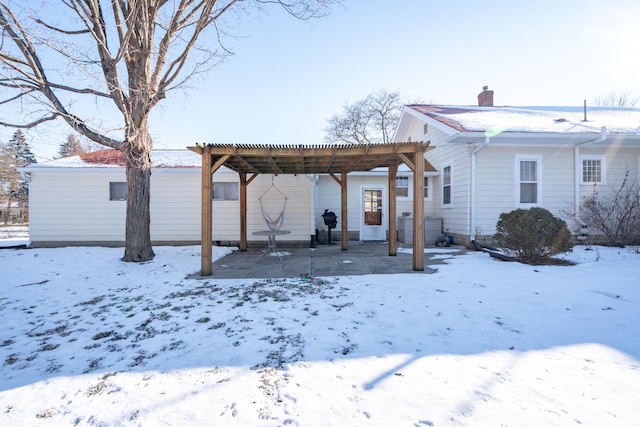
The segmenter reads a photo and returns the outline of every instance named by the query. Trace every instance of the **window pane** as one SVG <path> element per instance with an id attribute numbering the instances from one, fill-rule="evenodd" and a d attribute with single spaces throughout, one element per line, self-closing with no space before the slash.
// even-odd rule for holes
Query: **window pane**
<path id="1" fill-rule="evenodd" d="M 586 159 L 582 161 L 583 167 L 583 182 L 588 182 L 597 183 L 602 182 L 602 169 L 601 160 L 597 159 Z"/>
<path id="2" fill-rule="evenodd" d="M 450 204 L 451 202 L 451 187 L 449 186 L 447 186 L 443 188 L 443 204 Z"/>
<path id="3" fill-rule="evenodd" d="M 444 168 L 443 173 L 443 185 L 450 185 L 451 183 L 451 168 L 452 167 L 448 166 Z"/>
<path id="4" fill-rule="evenodd" d="M 213 200 L 239 200 L 239 184 L 235 182 L 214 182 L 212 191 L 213 193 Z"/>
<path id="5" fill-rule="evenodd" d="M 396 196 L 399 197 L 408 197 L 409 178 L 405 176 L 401 176 L 403 177 L 396 177 Z"/>
<path id="6" fill-rule="evenodd" d="M 524 182 L 537 182 L 536 172 L 537 166 L 537 161 L 520 161 L 520 180 Z"/>
<path id="7" fill-rule="evenodd" d="M 443 192 L 443 196 L 442 203 L 446 205 L 451 203 L 451 166 L 448 166 L 443 169 L 443 182 L 442 180 L 443 186 L 442 190 Z"/>
<path id="8" fill-rule="evenodd" d="M 537 183 L 520 183 L 520 203 L 537 203 Z"/>
<path id="9" fill-rule="evenodd" d="M 429 194 L 429 181 L 428 177 L 425 177 L 424 180 L 424 197 L 427 198 Z"/>
<path id="10" fill-rule="evenodd" d="M 109 182 L 109 200 L 114 201 L 123 201 L 128 199 L 126 197 L 127 193 L 126 182 Z"/>

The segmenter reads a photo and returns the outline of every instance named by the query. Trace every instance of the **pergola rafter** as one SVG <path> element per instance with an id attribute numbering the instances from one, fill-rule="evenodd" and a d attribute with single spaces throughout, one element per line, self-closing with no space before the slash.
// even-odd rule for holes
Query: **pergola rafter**
<path id="1" fill-rule="evenodd" d="M 324 144 L 310 145 L 224 144 L 197 144 L 189 149 L 202 155 L 202 256 L 201 275 L 207 276 L 212 274 L 212 219 L 211 176 L 219 167 L 224 166 L 238 173 L 240 177 L 240 233 L 240 251 L 246 251 L 246 187 L 259 174 L 330 174 L 341 186 L 341 211 L 342 250 L 348 250 L 347 213 L 347 173 L 357 171 L 367 171 L 384 167 L 389 168 L 389 230 L 395 234 L 395 224 L 391 224 L 396 217 L 395 206 L 395 177 L 399 164 L 406 163 L 414 172 L 414 234 L 413 269 L 421 272 L 424 268 L 424 240 L 423 236 L 424 224 L 422 220 L 424 209 L 424 186 L 423 181 L 424 171 L 436 171 L 424 158 L 424 153 L 431 149 L 428 142 L 402 142 L 389 144 Z M 396 255 L 396 238 L 389 237 L 389 256 Z"/>

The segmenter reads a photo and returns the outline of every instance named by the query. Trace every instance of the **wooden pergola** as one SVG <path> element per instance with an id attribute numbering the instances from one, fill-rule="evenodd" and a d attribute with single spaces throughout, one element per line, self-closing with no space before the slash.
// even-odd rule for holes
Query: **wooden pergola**
<path id="1" fill-rule="evenodd" d="M 342 250 L 348 250 L 347 213 L 347 177 L 349 172 L 370 170 L 383 167 L 388 167 L 389 247 L 389 256 L 395 256 L 397 251 L 396 232 L 396 176 L 399 164 L 406 163 L 413 173 L 413 271 L 424 271 L 424 171 L 436 171 L 424 158 L 424 153 L 431 149 L 428 142 L 400 142 L 402 143 L 357 145 L 353 144 L 289 145 L 240 144 L 197 144 L 189 149 L 202 155 L 201 276 L 208 276 L 212 274 L 212 175 L 222 166 L 237 172 L 240 179 L 240 236 L 239 247 L 240 251 L 247 251 L 247 187 L 258 174 L 329 174 L 341 187 L 341 240 Z"/>

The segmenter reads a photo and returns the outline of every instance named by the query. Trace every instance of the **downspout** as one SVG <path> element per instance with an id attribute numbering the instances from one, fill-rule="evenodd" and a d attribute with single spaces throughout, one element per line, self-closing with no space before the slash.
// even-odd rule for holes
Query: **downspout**
<path id="1" fill-rule="evenodd" d="M 318 209 L 319 201 L 319 175 L 315 174 L 309 175 L 311 183 L 310 184 L 312 193 L 311 202 L 311 229 L 313 232 L 310 239 L 311 240 L 310 247 L 314 248 L 317 244 L 318 231 L 317 226 Z"/>
<path id="2" fill-rule="evenodd" d="M 471 196 L 470 229 L 470 240 L 472 241 L 476 239 L 476 205 L 477 179 L 476 175 L 477 171 L 476 167 L 477 159 L 477 154 L 483 149 L 490 143 L 490 136 L 485 136 L 485 142 L 479 146 L 472 152 L 471 157 Z"/>
<path id="3" fill-rule="evenodd" d="M 581 172 L 580 157 L 580 148 L 593 144 L 603 142 L 607 139 L 607 133 L 606 126 L 601 126 L 601 135 L 596 139 L 577 144 L 574 148 L 574 163 L 575 161 L 574 170 L 574 211 L 575 219 L 579 225 L 583 225 L 579 212 L 580 198 L 580 184 L 581 180 L 580 176 Z"/>

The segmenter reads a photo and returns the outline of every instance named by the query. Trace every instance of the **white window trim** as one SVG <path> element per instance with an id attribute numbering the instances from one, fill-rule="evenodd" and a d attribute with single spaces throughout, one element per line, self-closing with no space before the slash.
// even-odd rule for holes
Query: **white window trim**
<path id="1" fill-rule="evenodd" d="M 408 186 L 407 196 L 401 196 L 396 194 L 396 199 L 403 201 L 413 201 L 413 188 L 414 184 L 412 175 L 401 174 L 396 176 L 396 178 L 407 178 Z M 427 197 L 424 197 L 424 201 L 431 201 L 433 192 L 433 175 L 427 175 L 425 174 L 424 178 L 429 179 L 429 184 L 428 188 L 430 190 Z"/>
<path id="2" fill-rule="evenodd" d="M 453 187 L 454 189 L 454 176 L 453 174 L 454 170 L 452 161 L 449 161 L 442 164 L 440 172 L 440 191 L 441 189 L 440 198 L 440 202 L 441 208 L 446 209 L 453 208 L 454 206 Z M 444 170 L 448 167 L 450 167 L 451 173 L 450 177 L 450 181 L 451 181 L 449 185 L 451 189 L 450 194 L 450 203 L 445 205 L 444 200 Z"/>
<path id="3" fill-rule="evenodd" d="M 428 180 L 428 185 L 427 187 L 429 191 L 426 197 L 424 197 L 424 201 L 432 201 L 433 189 L 433 181 L 432 176 L 425 175 L 424 178 Z"/>
<path id="4" fill-rule="evenodd" d="M 580 175 L 580 185 L 592 185 L 596 184 L 601 185 L 606 185 L 606 155 L 602 154 L 581 154 L 579 159 L 580 169 L 579 173 Z M 586 182 L 582 179 L 584 179 L 583 160 L 600 160 L 601 164 L 601 182 Z"/>
<path id="5" fill-rule="evenodd" d="M 514 164 L 515 174 L 514 176 L 515 180 L 515 206 L 523 208 L 537 207 L 542 205 L 542 155 L 536 155 L 533 154 L 529 155 L 516 155 Z M 520 203 L 520 162 L 522 161 L 535 161 L 536 163 L 537 188 L 536 195 L 536 203 Z"/>

